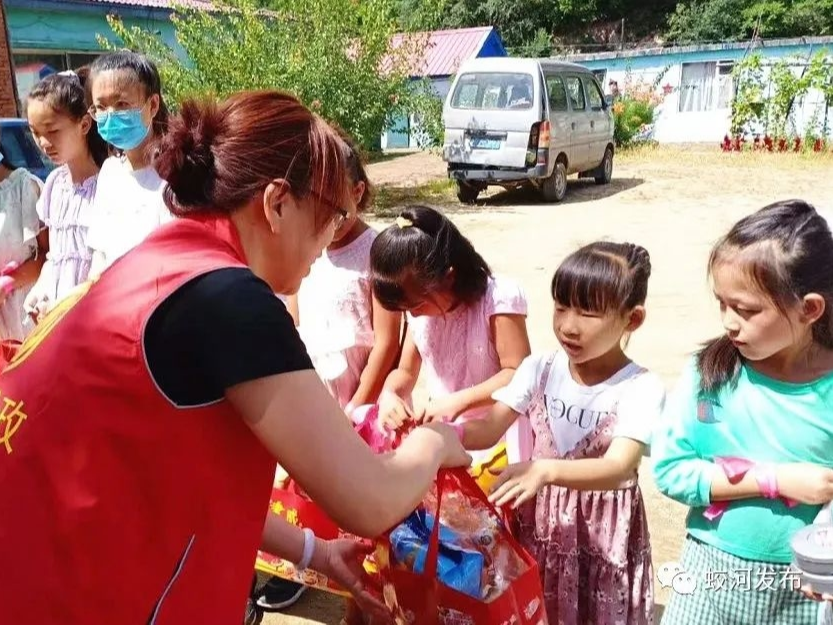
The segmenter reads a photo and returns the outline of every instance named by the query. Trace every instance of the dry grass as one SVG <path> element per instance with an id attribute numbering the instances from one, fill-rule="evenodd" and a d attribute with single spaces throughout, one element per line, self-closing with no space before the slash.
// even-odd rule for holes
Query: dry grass
<path id="1" fill-rule="evenodd" d="M 434 206 L 447 206 L 457 203 L 455 182 L 447 179 L 440 179 L 426 182 L 413 186 L 402 186 L 386 185 L 378 187 L 374 205 L 374 216 L 383 219 L 395 216 L 400 207 L 410 204 L 428 204 Z"/>

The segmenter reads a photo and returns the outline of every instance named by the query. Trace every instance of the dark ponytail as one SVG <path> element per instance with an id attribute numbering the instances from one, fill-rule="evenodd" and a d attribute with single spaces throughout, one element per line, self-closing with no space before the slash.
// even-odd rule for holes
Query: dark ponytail
<path id="1" fill-rule="evenodd" d="M 330 124 L 339 135 L 345 145 L 345 165 L 351 181 L 355 185 L 359 183 L 364 183 L 364 192 L 357 204 L 356 208 L 359 213 L 363 213 L 371 203 L 375 192 L 375 188 L 370 181 L 365 166 L 366 162 L 364 156 L 359 149 L 350 135 L 341 128 L 333 124 Z"/>
<path id="2" fill-rule="evenodd" d="M 433 208 L 418 205 L 406 207 L 401 213 L 396 223 L 379 234 L 371 246 L 371 273 L 374 292 L 381 305 L 389 310 L 403 310 L 405 306 L 405 294 L 402 286 L 403 278 L 410 277 L 427 293 L 440 286 L 446 278 L 450 269 L 454 269 L 451 290 L 455 301 L 468 306 L 481 299 L 487 292 L 491 269 L 472 244 L 447 217 Z"/>
<path id="3" fill-rule="evenodd" d="M 799 304 L 804 297 L 812 293 L 822 296 L 826 302 L 823 316 L 812 327 L 813 342 L 827 349 L 833 348 L 833 246 L 833 236 L 826 220 L 809 204 L 800 200 L 789 200 L 769 205 L 739 221 L 713 248 L 708 265 L 709 274 L 713 274 L 716 267 L 730 262 L 746 273 L 752 284 L 768 297 L 784 315 L 790 307 Z M 707 343 L 696 357 L 700 380 L 701 395 L 712 398 L 723 388 L 736 383 L 743 361 L 742 355 L 726 335 Z"/>
<path id="4" fill-rule="evenodd" d="M 706 397 L 714 397 L 722 388 L 735 382 L 742 364 L 741 354 L 728 337 L 724 335 L 707 343 L 696 355 L 696 362 L 701 382 L 700 390 L 702 395 Z"/>

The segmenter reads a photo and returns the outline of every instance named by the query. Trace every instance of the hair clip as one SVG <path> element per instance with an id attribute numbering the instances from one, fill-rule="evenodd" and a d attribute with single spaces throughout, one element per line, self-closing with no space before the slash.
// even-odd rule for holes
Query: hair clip
<path id="1" fill-rule="evenodd" d="M 64 71 L 58 72 L 58 75 L 61 76 L 72 78 L 78 80 L 80 80 L 78 74 L 74 71 L 70 69 Z"/>
<path id="2" fill-rule="evenodd" d="M 413 221 L 403 216 L 399 216 L 395 221 L 396 225 L 401 229 L 414 226 Z"/>

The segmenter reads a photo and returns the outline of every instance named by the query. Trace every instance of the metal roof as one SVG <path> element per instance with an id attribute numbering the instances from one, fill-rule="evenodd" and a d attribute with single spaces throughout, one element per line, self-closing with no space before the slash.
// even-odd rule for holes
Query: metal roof
<path id="1" fill-rule="evenodd" d="M 436 76 L 449 76 L 455 74 L 460 64 L 464 61 L 477 56 L 487 39 L 494 31 L 494 27 L 475 27 L 467 28 L 408 34 L 396 34 L 392 41 L 392 47 L 397 48 L 408 37 L 412 37 L 418 41 L 427 38 L 426 44 L 420 59 L 414 59 L 412 69 L 412 75 L 425 77 Z"/>
<path id="2" fill-rule="evenodd" d="M 775 39 L 760 39 L 752 41 L 743 41 L 677 46 L 656 46 L 609 52 L 567 54 L 556 57 L 566 59 L 573 62 L 584 62 L 625 58 L 633 58 L 649 56 L 657 56 L 691 54 L 700 52 L 745 49 L 757 50 L 777 47 L 810 46 L 827 46 L 833 44 L 833 37 L 829 36 L 807 37 Z"/>
<path id="3" fill-rule="evenodd" d="M 173 10 L 177 8 L 189 8 L 196 9 L 203 8 L 207 9 L 212 8 L 212 4 L 206 0 L 83 0 L 83 3 L 98 5 L 124 6 L 150 8 L 167 9 Z"/>

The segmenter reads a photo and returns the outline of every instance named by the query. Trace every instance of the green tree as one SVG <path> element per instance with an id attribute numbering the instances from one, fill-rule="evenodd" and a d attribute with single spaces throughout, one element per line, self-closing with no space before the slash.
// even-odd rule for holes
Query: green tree
<path id="1" fill-rule="evenodd" d="M 420 7 L 423 3 L 419 0 L 400 0 L 401 27 L 406 30 L 468 27 L 490 25 L 497 28 L 511 54 L 523 56 L 550 56 L 556 41 L 580 48 L 582 44 L 594 43 L 593 26 L 606 25 L 618 35 L 618 22 L 625 17 L 628 33 L 633 37 L 641 37 L 652 33 L 664 26 L 669 12 L 676 6 L 677 0 L 428 0 L 430 20 L 423 19 Z"/>
<path id="2" fill-rule="evenodd" d="M 409 59 L 425 44 L 415 39 L 407 40 L 395 50 L 391 50 L 391 38 L 397 29 L 398 3 L 394 0 L 307 0 L 301 12 L 294 0 L 268 0 L 268 12 L 255 0 L 233 0 L 214 13 L 179 8 L 172 17 L 178 42 L 187 57 L 186 63 L 155 34 L 137 27 L 128 28 L 116 18 L 111 19 L 111 25 L 120 42 L 109 42 L 110 47 L 123 46 L 145 52 L 159 63 L 167 96 L 174 103 L 188 96 L 212 95 L 221 97 L 240 90 L 274 88 L 290 91 L 323 116 L 343 127 L 366 147 L 373 147 L 386 123 L 397 112 L 407 107 L 414 93 L 409 78 Z"/>
<path id="3" fill-rule="evenodd" d="M 754 34 L 764 38 L 791 37 L 830 34 L 833 30 L 833 0 L 691 0 L 680 3 L 668 21 L 668 38 L 679 43 L 706 41 L 740 40 L 749 38 Z"/>

